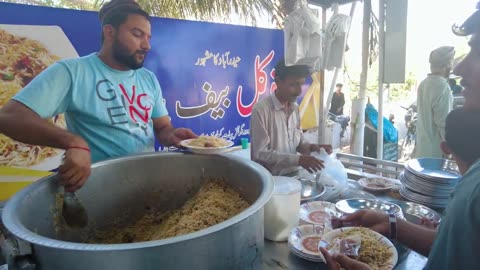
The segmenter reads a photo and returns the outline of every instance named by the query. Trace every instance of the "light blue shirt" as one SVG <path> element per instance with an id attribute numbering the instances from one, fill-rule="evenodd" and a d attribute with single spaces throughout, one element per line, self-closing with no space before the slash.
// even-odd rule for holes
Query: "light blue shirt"
<path id="1" fill-rule="evenodd" d="M 437 270 L 448 269 L 459 269 L 463 270 L 474 269 L 479 269 L 480 265 L 480 162 L 478 160 L 465 174 L 462 178 L 452 194 L 440 226 L 430 253 L 427 265 L 425 269 Z"/>
<path id="2" fill-rule="evenodd" d="M 137 152 L 153 151 L 155 139 L 152 119 L 168 115 L 159 83 L 154 74 L 143 67 L 137 70 L 121 71 L 110 69 L 95 53 L 87 56 L 75 59 L 62 60 L 52 65 L 34 79 L 22 90 L 13 99 L 24 104 L 45 119 L 64 113 L 68 130 L 86 140 L 90 148 L 93 162 Z"/>

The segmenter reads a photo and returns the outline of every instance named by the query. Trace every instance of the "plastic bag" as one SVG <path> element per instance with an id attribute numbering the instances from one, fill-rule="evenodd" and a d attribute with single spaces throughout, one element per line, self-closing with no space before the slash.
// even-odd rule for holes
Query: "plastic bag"
<path id="1" fill-rule="evenodd" d="M 328 70 L 331 70 L 336 67 L 341 68 L 343 67 L 344 51 L 346 45 L 348 32 L 350 27 L 351 22 L 351 18 L 347 15 L 341 14 L 334 14 L 332 16 L 327 24 L 325 35 L 324 49 L 322 67 Z"/>
<path id="2" fill-rule="evenodd" d="M 354 258 L 358 258 L 359 256 L 359 251 L 361 247 L 361 236 L 359 235 L 352 235 L 354 236 L 350 236 L 342 238 L 335 239 L 333 243 L 333 247 L 328 251 L 332 254 L 341 254 Z"/>
<path id="3" fill-rule="evenodd" d="M 305 1 L 300 1 L 297 9 L 290 13 L 288 17 L 285 19 L 284 36 L 285 63 L 287 66 L 296 65 L 307 65 L 314 71 L 320 70 L 321 60 L 323 48 L 323 37 L 324 35 L 321 28 L 321 22 L 320 20 L 307 5 Z"/>
<path id="4" fill-rule="evenodd" d="M 346 170 L 342 163 L 337 159 L 336 160 L 335 154 L 329 155 L 326 152 L 322 147 L 319 152 L 313 152 L 311 155 L 323 161 L 325 168 L 321 171 L 319 176 L 318 181 L 327 187 L 332 189 L 329 197 L 334 197 L 340 194 L 348 188 L 348 178 Z M 325 198 L 326 200 L 329 198 Z"/>

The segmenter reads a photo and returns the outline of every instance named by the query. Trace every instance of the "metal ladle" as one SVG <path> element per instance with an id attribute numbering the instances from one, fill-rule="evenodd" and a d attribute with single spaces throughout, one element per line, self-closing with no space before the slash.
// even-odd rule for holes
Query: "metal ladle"
<path id="1" fill-rule="evenodd" d="M 78 197 L 75 192 L 69 192 L 65 191 L 64 193 L 62 211 L 62 215 L 67 225 L 74 228 L 82 228 L 88 225 L 88 216 L 85 208 Z"/>
<path id="2" fill-rule="evenodd" d="M 62 215 L 67 225 L 73 228 L 82 228 L 88 225 L 88 217 L 87 212 L 85 208 L 78 197 L 75 192 L 68 192 L 62 187 L 63 194 Z M 63 157 L 61 164 L 63 165 L 64 159 L 63 161 Z"/>

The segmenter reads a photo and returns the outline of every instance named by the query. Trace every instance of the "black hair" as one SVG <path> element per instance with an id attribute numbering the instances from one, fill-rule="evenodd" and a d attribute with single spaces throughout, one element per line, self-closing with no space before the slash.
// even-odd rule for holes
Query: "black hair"
<path id="1" fill-rule="evenodd" d="M 477 31 L 480 30 L 480 2 L 478 2 L 476 6 L 476 11 L 461 25 L 453 24 L 452 29 L 453 33 L 459 36 L 467 36 L 471 35 Z"/>
<path id="2" fill-rule="evenodd" d="M 343 84 L 342 83 L 338 83 L 337 82 L 336 87 L 338 87 L 342 88 L 343 86 Z"/>
<path id="3" fill-rule="evenodd" d="M 103 5 L 99 12 L 99 18 L 101 22 L 102 26 L 108 25 L 112 25 L 116 29 L 127 20 L 129 14 L 137 14 L 142 16 L 149 20 L 150 20 L 149 14 L 145 11 L 142 8 L 138 3 L 133 0 L 111 0 L 111 1 Z M 103 30 L 102 33 L 102 44 L 104 40 Z"/>
<path id="4" fill-rule="evenodd" d="M 306 65 L 299 65 L 287 66 L 285 65 L 285 61 L 286 60 L 282 59 L 276 64 L 275 69 L 275 80 L 282 80 L 286 78 L 288 76 L 298 76 L 305 77 L 311 74 L 310 68 Z"/>
<path id="5" fill-rule="evenodd" d="M 480 143 L 478 143 L 478 138 L 480 138 L 480 111 L 468 111 L 462 108 L 458 108 L 450 112 L 446 118 L 445 137 L 446 142 L 451 151 L 462 160 L 468 163 L 473 163 L 480 158 Z"/>

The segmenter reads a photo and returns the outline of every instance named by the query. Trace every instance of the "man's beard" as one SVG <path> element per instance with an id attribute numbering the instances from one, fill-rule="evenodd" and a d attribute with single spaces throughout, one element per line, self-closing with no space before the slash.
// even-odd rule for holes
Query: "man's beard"
<path id="1" fill-rule="evenodd" d="M 140 62 L 136 60 L 135 56 L 137 53 L 140 54 L 145 54 L 146 56 L 147 51 L 137 51 L 133 54 L 129 54 L 127 49 L 117 38 L 113 44 L 113 55 L 114 59 L 124 65 L 133 70 L 136 70 L 142 68 L 144 63 L 144 60 L 140 61 Z"/>
<path id="2" fill-rule="evenodd" d="M 445 72 L 445 75 L 444 75 L 448 80 L 449 76 L 450 78 L 451 68 L 447 68 Z"/>

